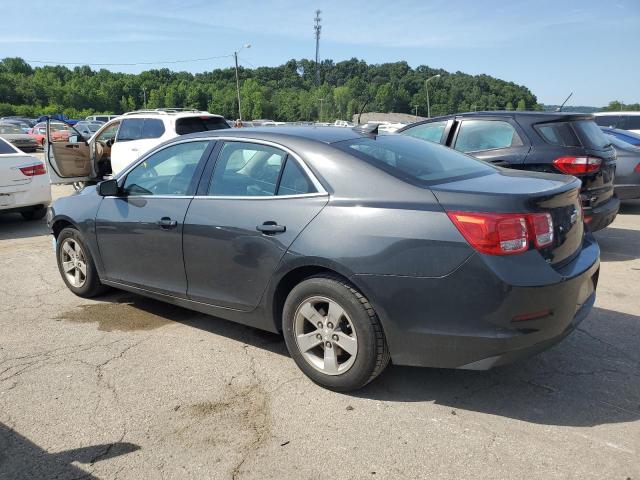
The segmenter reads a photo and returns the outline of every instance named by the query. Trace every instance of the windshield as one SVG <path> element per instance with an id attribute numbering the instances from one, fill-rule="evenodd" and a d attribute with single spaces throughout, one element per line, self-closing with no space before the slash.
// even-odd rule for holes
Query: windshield
<path id="1" fill-rule="evenodd" d="M 0 134 L 21 134 L 23 133 L 22 129 L 14 125 L 0 125 Z"/>
<path id="2" fill-rule="evenodd" d="M 373 137 L 364 137 L 335 143 L 334 145 L 342 150 L 352 154 L 399 178 L 422 185 L 429 185 L 493 173 L 496 168 L 482 161 L 428 141 L 402 135 L 384 135 Z"/>

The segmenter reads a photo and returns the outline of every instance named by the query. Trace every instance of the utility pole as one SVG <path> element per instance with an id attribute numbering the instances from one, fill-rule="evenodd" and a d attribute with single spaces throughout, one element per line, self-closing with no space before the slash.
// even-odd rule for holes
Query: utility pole
<path id="1" fill-rule="evenodd" d="M 142 88 L 143 94 L 143 108 L 146 109 L 146 87 L 143 86 Z"/>
<path id="2" fill-rule="evenodd" d="M 320 98 L 318 99 L 320 102 L 320 113 L 319 122 L 322 122 L 323 116 L 323 102 L 327 99 L 325 98 Z"/>
<path id="3" fill-rule="evenodd" d="M 317 9 L 315 13 L 316 13 L 314 20 L 315 24 L 314 26 L 316 42 L 315 62 L 316 66 L 316 81 L 319 86 L 320 82 L 320 78 L 319 59 L 319 44 L 321 32 L 321 18 L 320 16 L 321 10 Z"/>
<path id="4" fill-rule="evenodd" d="M 418 118 L 418 105 L 415 105 L 415 119 L 417 122 Z"/>
<path id="5" fill-rule="evenodd" d="M 244 48 L 251 48 L 251 44 L 246 44 L 235 52 L 234 50 L 235 68 L 235 72 L 237 92 L 238 110 L 238 119 L 242 122 L 241 106 L 240 89 L 239 83 L 238 60 L 238 53 Z"/>

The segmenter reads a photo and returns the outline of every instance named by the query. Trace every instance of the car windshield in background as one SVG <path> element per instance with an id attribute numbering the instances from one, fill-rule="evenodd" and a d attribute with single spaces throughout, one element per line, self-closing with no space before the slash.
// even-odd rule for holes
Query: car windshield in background
<path id="1" fill-rule="evenodd" d="M 23 133 L 22 129 L 14 125 L 8 124 L 10 125 L 0 125 L 0 134 L 21 134 Z"/>
<path id="2" fill-rule="evenodd" d="M 489 174 L 495 171 L 495 167 L 481 161 L 434 143 L 406 136 L 384 135 L 373 137 L 365 137 L 339 142 L 332 144 L 344 151 L 352 154 L 395 176 L 411 183 L 422 185 L 429 185 Z"/>
<path id="3" fill-rule="evenodd" d="M 199 116 L 197 117 L 191 117 L 181 118 L 176 121 L 176 133 L 180 135 L 221 129 L 230 128 L 226 121 L 222 118 L 216 117 Z"/>

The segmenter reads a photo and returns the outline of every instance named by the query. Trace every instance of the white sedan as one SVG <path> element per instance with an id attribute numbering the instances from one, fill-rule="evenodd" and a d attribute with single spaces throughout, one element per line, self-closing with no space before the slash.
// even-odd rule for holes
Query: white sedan
<path id="1" fill-rule="evenodd" d="M 51 189 L 48 175 L 44 163 L 33 156 L 25 154 L 0 137 L 0 213 L 18 212 L 27 220 L 34 220 L 43 218 L 46 214 L 47 208 L 51 201 Z"/>

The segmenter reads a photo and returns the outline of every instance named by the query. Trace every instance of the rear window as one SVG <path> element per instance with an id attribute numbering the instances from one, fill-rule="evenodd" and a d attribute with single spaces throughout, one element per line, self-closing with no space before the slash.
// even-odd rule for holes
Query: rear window
<path id="1" fill-rule="evenodd" d="M 535 128 L 545 141 L 553 145 L 569 147 L 576 146 L 581 146 L 580 142 L 578 138 L 568 122 L 555 122 L 553 123 L 536 125 Z"/>
<path id="2" fill-rule="evenodd" d="M 610 143 L 596 123 L 591 120 L 581 120 L 579 121 L 571 122 L 583 145 L 588 148 L 599 149 L 603 149 L 610 145 Z"/>
<path id="3" fill-rule="evenodd" d="M 13 154 L 17 153 L 9 143 L 4 140 L 0 138 L 0 154 Z"/>
<path id="4" fill-rule="evenodd" d="M 181 118 L 176 121 L 176 133 L 180 135 L 221 129 L 230 128 L 226 121 L 222 118 L 218 117 L 191 117 Z"/>
<path id="5" fill-rule="evenodd" d="M 620 121 L 620 116 L 614 115 L 599 115 L 595 117 L 595 123 L 600 126 L 607 127 L 612 127 L 616 128 Z"/>
<path id="6" fill-rule="evenodd" d="M 335 143 L 334 146 L 363 160 L 395 176 L 411 183 L 422 185 L 429 185 L 489 174 L 495 171 L 495 168 L 484 162 L 437 144 L 402 135 L 383 135 L 375 137 L 364 137 Z"/>

